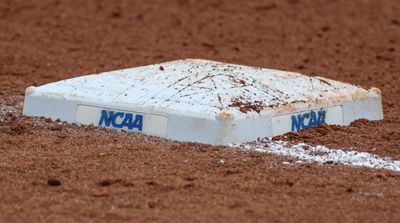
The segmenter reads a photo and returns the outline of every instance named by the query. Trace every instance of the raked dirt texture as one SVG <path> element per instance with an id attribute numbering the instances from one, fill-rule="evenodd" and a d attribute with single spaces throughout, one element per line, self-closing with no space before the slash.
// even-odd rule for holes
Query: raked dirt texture
<path id="1" fill-rule="evenodd" d="M 1 0 L 0 5 L 0 222 L 146 222 L 151 221 L 174 222 L 267 222 L 399 222 L 400 174 L 399 170 L 400 150 L 400 5 L 397 0 L 376 1 L 372 0 L 286 0 L 278 1 L 178 0 L 174 1 L 26 0 Z M 21 115 L 25 88 L 78 76 L 174 60 L 184 58 L 199 58 L 303 73 L 312 76 L 320 76 L 365 87 L 381 88 L 384 117 L 382 121 L 359 120 L 347 127 L 335 126 L 320 126 L 251 144 L 220 147 L 190 143 L 181 143 L 143 135 L 68 124 L 44 119 L 25 117 Z"/>

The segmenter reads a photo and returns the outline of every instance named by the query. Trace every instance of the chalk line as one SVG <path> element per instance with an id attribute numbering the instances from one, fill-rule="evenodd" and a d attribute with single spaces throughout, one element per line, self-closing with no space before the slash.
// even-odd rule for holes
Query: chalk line
<path id="1" fill-rule="evenodd" d="M 388 157 L 380 157 L 380 156 L 365 152 L 351 151 L 346 151 L 338 149 L 331 149 L 325 146 L 317 145 L 319 146 L 311 146 L 304 143 L 293 144 L 288 142 L 283 141 L 261 140 L 260 141 L 247 143 L 229 145 L 232 147 L 239 148 L 246 151 L 254 151 L 273 154 L 276 155 L 294 157 L 307 162 L 316 162 L 320 164 L 332 163 L 360 167 L 365 167 L 377 169 L 384 169 L 392 171 L 400 171 L 400 161 L 394 160 Z"/>

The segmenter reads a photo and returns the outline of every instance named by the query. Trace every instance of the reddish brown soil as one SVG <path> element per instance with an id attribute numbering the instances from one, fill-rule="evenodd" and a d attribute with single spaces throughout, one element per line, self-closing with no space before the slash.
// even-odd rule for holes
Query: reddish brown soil
<path id="1" fill-rule="evenodd" d="M 397 0 L 376 1 L 372 0 L 325 0 L 239 1 L 217 0 L 138 1 L 1 0 L 0 8 L 0 221 L 85 221 L 225 221 L 320 221 L 399 222 L 400 173 L 369 169 L 330 165 L 282 163 L 290 158 L 195 144 L 171 142 L 141 135 L 117 132 L 22 117 L 20 113 L 24 90 L 28 85 L 38 85 L 74 76 L 183 58 L 203 58 L 263 67 L 297 71 L 331 78 L 364 86 L 374 86 L 382 89 L 385 120 L 376 122 L 358 121 L 348 127 L 326 126 L 286 135 L 286 139 L 341 148 L 351 148 L 400 159 L 400 79 L 400 6 Z"/>
<path id="2" fill-rule="evenodd" d="M 236 101 L 232 101 L 232 103 L 228 106 L 230 107 L 234 107 L 238 108 L 241 112 L 245 113 L 254 111 L 255 112 L 260 113 L 260 111 L 264 109 L 264 107 L 261 103 L 256 101 L 257 102 L 249 102 L 245 103 L 238 101 L 240 100 L 234 100 Z"/>

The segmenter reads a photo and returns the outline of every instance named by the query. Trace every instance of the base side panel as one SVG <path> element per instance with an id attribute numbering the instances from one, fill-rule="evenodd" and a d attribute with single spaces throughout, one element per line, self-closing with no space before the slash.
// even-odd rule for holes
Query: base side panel
<path id="1" fill-rule="evenodd" d="M 320 124 L 328 124 L 347 125 L 357 119 L 363 118 L 371 120 L 378 120 L 383 118 L 380 94 L 373 92 L 367 97 L 339 104 L 328 105 L 321 108 L 311 107 L 305 110 L 299 108 L 288 114 L 274 116 L 275 113 L 261 112 L 250 112 L 237 117 L 229 113 L 223 113 L 210 117 L 204 114 L 185 112 L 174 113 L 172 109 L 144 108 L 126 105 L 101 103 L 97 104 L 93 101 L 78 100 L 73 98 L 66 98 L 61 95 L 49 94 L 31 91 L 26 94 L 24 105 L 23 114 L 29 116 L 36 116 L 50 118 L 54 120 L 59 119 L 66 122 L 106 127 L 119 130 L 140 132 L 179 141 L 194 142 L 217 145 L 222 145 L 252 141 L 258 138 L 269 137 L 284 134 L 291 131 L 296 131 Z"/>

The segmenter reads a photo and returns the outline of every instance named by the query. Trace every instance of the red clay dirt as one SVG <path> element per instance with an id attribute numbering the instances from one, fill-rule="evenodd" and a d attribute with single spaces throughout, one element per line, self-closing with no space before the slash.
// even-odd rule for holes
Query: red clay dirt
<path id="1" fill-rule="evenodd" d="M 298 222 L 339 222 L 399 222 L 400 173 L 373 169 L 334 165 L 296 164 L 294 159 L 228 148 L 170 141 L 138 134 L 109 131 L 104 129 L 80 126 L 20 116 L 25 88 L 76 76 L 184 58 L 200 58 L 293 71 L 322 76 L 367 87 L 374 86 L 382 90 L 385 119 L 381 122 L 357 121 L 348 127 L 324 126 L 286 135 L 278 138 L 292 141 L 326 145 L 332 148 L 352 149 L 400 159 L 400 79 L 400 5 L 397 0 L 376 1 L 372 0 L 318 0 L 246 1 L 210 0 L 143 1 L 47 0 L 1 0 L 0 6 L 0 222 L 76 221 L 83 222 L 116 221 L 206 221 L 229 222 L 249 221 Z"/>

